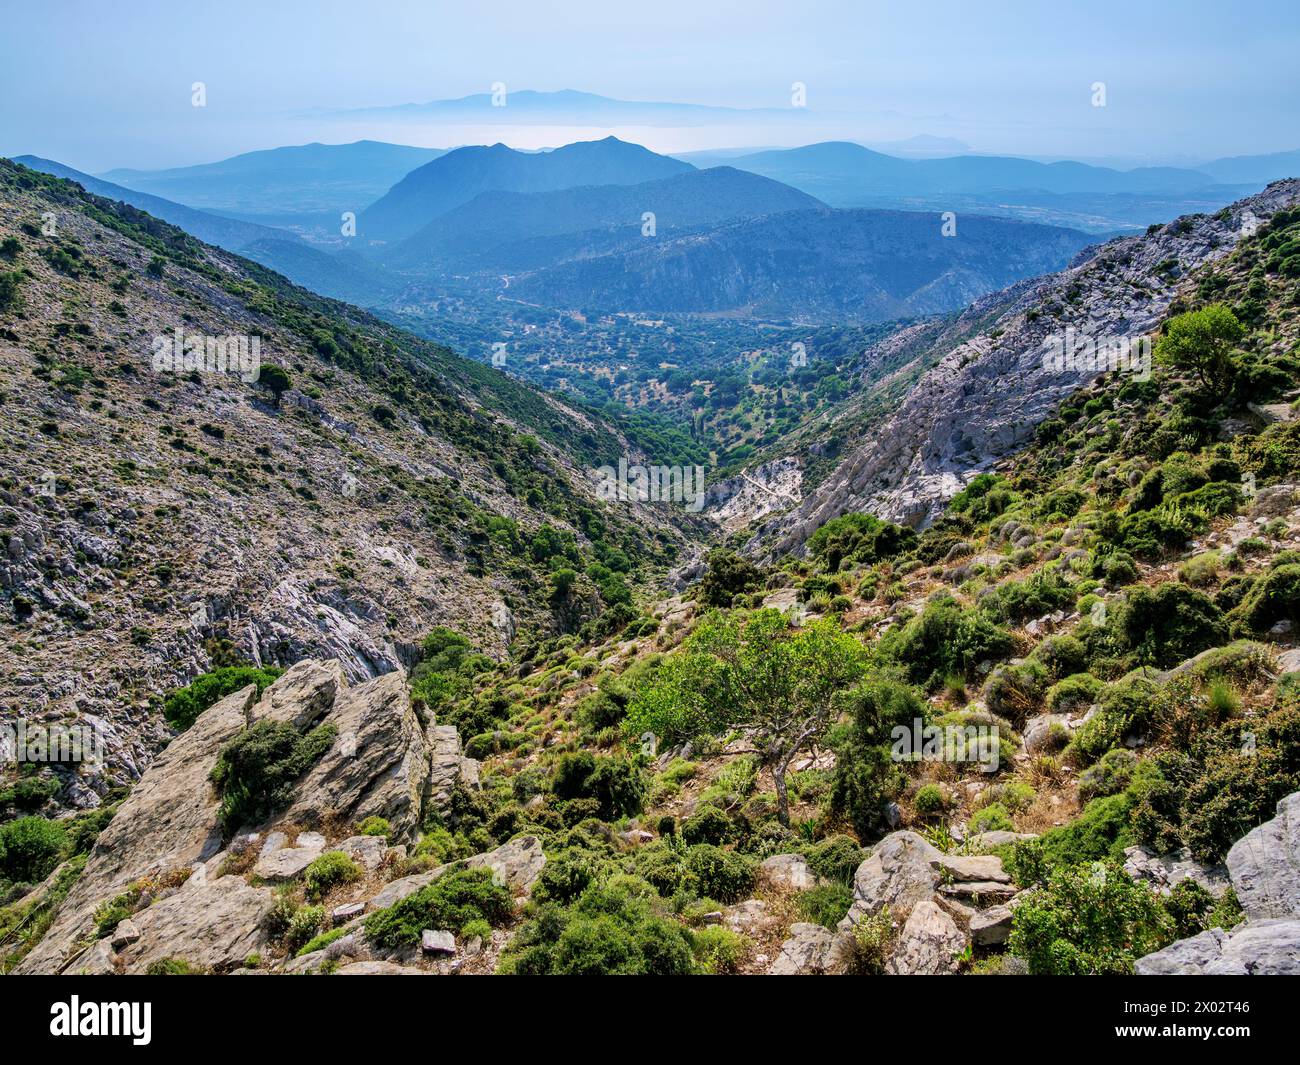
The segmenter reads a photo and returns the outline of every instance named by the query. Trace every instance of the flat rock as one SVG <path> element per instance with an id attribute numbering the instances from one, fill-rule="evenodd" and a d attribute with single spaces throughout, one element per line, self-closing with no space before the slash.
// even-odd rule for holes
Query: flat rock
<path id="1" fill-rule="evenodd" d="M 352 975 L 430 975 L 422 970 L 385 961 L 370 960 L 353 962 L 340 967 L 335 971 L 335 975 L 345 976 Z"/>
<path id="2" fill-rule="evenodd" d="M 972 882 L 989 881 L 1001 883 L 1011 883 L 1011 877 L 1004 870 L 1001 858 L 995 855 L 977 856 L 966 856 L 941 854 L 930 864 L 949 880 L 961 882 Z"/>
<path id="3" fill-rule="evenodd" d="M 268 882 L 281 882 L 294 879 L 303 873 L 308 866 L 323 853 L 323 841 L 321 846 L 299 846 L 283 848 L 258 859 L 252 870 L 253 875 Z"/>
<path id="4" fill-rule="evenodd" d="M 1136 961 L 1135 970 L 1138 975 L 1300 975 L 1300 919 L 1264 919 L 1259 921 L 1251 920 L 1229 933 L 1214 928 L 1178 942 Z"/>
<path id="5" fill-rule="evenodd" d="M 1019 890 L 1014 884 L 994 881 L 959 881 L 941 885 L 938 890 L 942 894 L 962 899 L 972 899 L 978 902 L 1003 902 L 1015 896 Z"/>
<path id="6" fill-rule="evenodd" d="M 382 864 L 388 849 L 388 844 L 382 836 L 351 836 L 339 843 L 336 849 L 342 851 L 368 871 L 372 871 Z"/>
<path id="7" fill-rule="evenodd" d="M 490 852 L 474 856 L 465 862 L 469 868 L 487 866 L 516 895 L 527 894 L 540 875 L 546 860 L 540 839 L 535 836 L 518 836 Z"/>
<path id="8" fill-rule="evenodd" d="M 1184 849 L 1171 855 L 1159 855 L 1144 846 L 1136 845 L 1125 849 L 1124 870 L 1132 879 L 1149 883 L 1162 893 L 1167 894 L 1183 880 L 1191 879 L 1212 894 L 1221 895 L 1230 885 L 1227 867 L 1220 865 L 1210 865 L 1194 860 L 1188 850 Z"/>
<path id="9" fill-rule="evenodd" d="M 835 933 L 820 925 L 804 922 L 793 924 L 790 930 L 790 936 L 782 945 L 780 952 L 768 969 L 768 975 L 822 975 L 836 968 L 838 952 Z"/>
<path id="10" fill-rule="evenodd" d="M 980 946 L 993 946 L 1005 943 L 1011 931 L 1014 911 L 1012 907 L 1004 904 L 995 906 L 977 913 L 970 918 L 969 933 L 974 944 Z"/>

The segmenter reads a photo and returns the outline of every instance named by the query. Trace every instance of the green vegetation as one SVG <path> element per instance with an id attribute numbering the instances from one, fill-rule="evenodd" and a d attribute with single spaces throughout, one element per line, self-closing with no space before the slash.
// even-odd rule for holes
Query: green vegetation
<path id="1" fill-rule="evenodd" d="M 164 701 L 164 715 L 169 725 L 181 732 L 188 729 L 199 715 L 224 697 L 250 685 L 256 686 L 258 695 L 284 672 L 278 668 L 259 668 L 251 666 L 227 666 L 199 676 L 188 685 L 169 694 Z"/>

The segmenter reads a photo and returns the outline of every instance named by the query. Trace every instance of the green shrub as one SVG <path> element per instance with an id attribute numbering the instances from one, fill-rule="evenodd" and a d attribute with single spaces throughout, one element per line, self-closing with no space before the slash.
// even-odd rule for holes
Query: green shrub
<path id="1" fill-rule="evenodd" d="M 304 873 L 304 885 L 308 898 L 317 900 L 324 896 L 332 887 L 358 879 L 362 874 L 362 868 L 341 850 L 325 851 L 309 865 Z"/>
<path id="2" fill-rule="evenodd" d="M 746 856 L 708 844 L 698 844 L 687 849 L 686 866 L 698 884 L 700 893 L 725 904 L 737 902 L 744 898 L 752 887 L 755 879 L 755 863 Z"/>
<path id="3" fill-rule="evenodd" d="M 355 827 L 358 835 L 381 837 L 387 840 L 391 839 L 392 831 L 390 822 L 385 818 L 378 816 L 369 816 L 362 821 Z"/>
<path id="4" fill-rule="evenodd" d="M 1130 816 L 1135 802 L 1127 792 L 1112 796 L 1097 798 L 1088 803 L 1080 817 L 1071 824 L 1051 829 L 1036 839 L 1023 841 L 1017 844 L 1006 867 L 1018 884 L 1025 885 L 1044 882 L 1056 870 L 1081 863 L 1112 859 L 1122 862 L 1124 848 L 1136 842 Z"/>
<path id="5" fill-rule="evenodd" d="M 1160 668 L 1167 668 L 1211 647 L 1228 642 L 1228 628 L 1221 611 L 1205 593 L 1172 582 L 1153 589 L 1139 588 L 1130 593 L 1127 603 L 1118 613 L 1118 626 L 1126 647 L 1138 653 L 1142 660 Z"/>
<path id="6" fill-rule="evenodd" d="M 691 948 L 698 963 L 703 972 L 710 975 L 732 975 L 738 973 L 750 942 L 743 936 L 722 926 L 710 926 L 691 935 Z"/>
<path id="7" fill-rule="evenodd" d="M 1006 807 L 995 801 L 975 812 L 970 819 L 968 825 L 970 832 L 975 833 L 998 831 L 1014 831 L 1014 824 Z"/>
<path id="8" fill-rule="evenodd" d="M 641 772 L 635 765 L 626 759 L 614 757 L 598 757 L 586 751 L 563 754 L 556 765 L 551 782 L 551 792 L 560 800 L 592 799 L 596 802 L 599 816 L 606 821 L 640 813 L 644 803 L 645 787 Z"/>
<path id="9" fill-rule="evenodd" d="M 300 957 L 323 949 L 331 943 L 343 937 L 349 930 L 345 927 L 337 927 L 319 934 L 297 949 L 296 956 Z"/>
<path id="10" fill-rule="evenodd" d="M 715 807 L 706 806 L 682 821 L 679 832 L 686 844 L 706 843 L 718 845 L 732 841 L 736 834 L 736 827 L 728 815 Z"/>
<path id="11" fill-rule="evenodd" d="M 1085 769 L 1080 775 L 1078 788 L 1080 798 L 1085 801 L 1098 797 L 1114 795 L 1125 790 L 1131 781 L 1139 759 L 1134 753 L 1124 748 L 1116 748 L 1105 753 L 1096 764 Z"/>
<path id="12" fill-rule="evenodd" d="M 473 920 L 485 920 L 494 926 L 506 923 L 513 913 L 513 901 L 508 889 L 495 881 L 491 869 L 480 867 L 454 870 L 440 877 L 427 886 L 390 907 L 377 911 L 365 919 L 366 936 L 371 942 L 390 949 L 419 943 L 423 929 L 460 929 Z"/>
<path id="13" fill-rule="evenodd" d="M 1053 685 L 1048 691 L 1046 697 L 1046 709 L 1052 713 L 1069 713 L 1092 705 L 1104 688 L 1103 682 L 1089 673 L 1084 672 L 1071 675 Z"/>
<path id="14" fill-rule="evenodd" d="M 14 882 L 35 883 L 44 880 L 59 863 L 67 843 L 66 831 L 61 823 L 36 816 L 27 816 L 0 825 L 0 878 Z"/>
<path id="15" fill-rule="evenodd" d="M 904 666 L 909 680 L 930 687 L 941 684 L 945 678 L 957 674 L 968 676 L 979 662 L 1006 658 L 1014 647 L 1010 634 L 991 621 L 982 611 L 964 608 L 952 596 L 940 596 L 927 604 L 921 614 L 885 634 L 878 645 L 881 655 Z"/>
<path id="16" fill-rule="evenodd" d="M 1168 944 L 1175 936 L 1175 924 L 1153 890 L 1128 878 L 1117 862 L 1059 868 L 1050 873 L 1045 884 L 1024 894 L 1014 916 L 1007 950 L 1027 963 L 1031 975 L 1131 974 L 1135 960 Z"/>
<path id="17" fill-rule="evenodd" d="M 1252 586 L 1239 605 L 1233 609 L 1230 618 L 1235 635 L 1266 634 L 1272 626 L 1281 621 L 1290 621 L 1293 627 L 1300 627 L 1300 564 L 1292 563 L 1274 567 Z"/>
<path id="18" fill-rule="evenodd" d="M 258 822 L 289 802 L 295 782 L 328 751 L 334 741 L 336 730 L 332 725 L 320 726 L 303 736 L 288 722 L 262 721 L 239 734 L 224 746 L 210 775 L 222 799 L 221 820 L 227 836 L 242 825 Z"/>
<path id="19" fill-rule="evenodd" d="M 188 685 L 169 694 L 164 701 L 164 717 L 171 726 L 180 731 L 188 729 L 199 715 L 221 699 L 250 685 L 255 685 L 259 695 L 284 672 L 278 668 L 260 668 L 252 666 L 227 666 L 199 676 Z"/>
<path id="20" fill-rule="evenodd" d="M 913 800 L 917 812 L 923 816 L 933 816 L 945 810 L 948 804 L 948 799 L 939 785 L 932 783 L 926 783 L 919 788 Z"/>
<path id="21" fill-rule="evenodd" d="M 846 562 L 850 564 L 869 565 L 908 550 L 916 544 L 916 535 L 911 529 L 892 524 L 865 513 L 852 513 L 827 521 L 809 539 L 807 545 L 810 554 L 821 562 L 829 573 L 840 571 Z"/>
<path id="22" fill-rule="evenodd" d="M 832 883 L 819 886 L 800 892 L 796 899 L 799 914 L 802 920 L 821 925 L 833 930 L 838 923 L 847 913 L 853 901 L 853 890 L 845 883 Z"/>
<path id="23" fill-rule="evenodd" d="M 887 680 L 875 680 L 859 686 L 850 693 L 845 707 L 848 719 L 831 732 L 827 739 L 837 755 L 830 796 L 831 814 L 848 818 L 861 838 L 868 839 L 883 821 L 887 803 L 900 793 L 904 780 L 902 770 L 891 754 L 892 730 L 897 726 L 911 729 L 915 720 L 927 720 L 930 705 L 909 685 Z"/>
<path id="24" fill-rule="evenodd" d="M 837 834 L 829 836 L 802 851 L 810 869 L 818 876 L 836 883 L 851 883 L 857 869 L 866 857 L 866 851 L 851 837 Z"/>

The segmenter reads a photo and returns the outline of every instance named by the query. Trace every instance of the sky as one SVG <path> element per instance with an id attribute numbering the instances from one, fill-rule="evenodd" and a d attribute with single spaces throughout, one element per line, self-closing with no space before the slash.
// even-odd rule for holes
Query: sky
<path id="1" fill-rule="evenodd" d="M 239 152 L 287 144 L 377 139 L 439 147 L 498 141 L 533 149 L 611 133 L 661 151 L 798 144 L 834 138 L 876 143 L 923 135 L 953 137 L 977 151 L 1116 162 L 1192 164 L 1216 157 L 1300 149 L 1300 5 L 1293 0 L 1108 0 L 847 2 L 732 0 L 416 2 L 412 0 L 268 0 L 201 3 L 188 0 L 0 0 L 0 155 L 37 154 L 95 174 L 116 167 L 154 168 L 213 161 Z M 702 124 L 640 125 L 612 118 L 533 122 L 507 107 L 480 122 L 435 120 L 373 109 L 487 93 L 499 82 L 511 92 L 574 89 L 624 100 L 676 102 L 762 110 L 758 115 L 708 115 Z M 806 108 L 791 107 L 794 83 L 805 86 Z M 193 83 L 206 86 L 206 106 L 192 106 Z M 1093 106 L 1098 82 L 1105 85 L 1105 106 Z"/>

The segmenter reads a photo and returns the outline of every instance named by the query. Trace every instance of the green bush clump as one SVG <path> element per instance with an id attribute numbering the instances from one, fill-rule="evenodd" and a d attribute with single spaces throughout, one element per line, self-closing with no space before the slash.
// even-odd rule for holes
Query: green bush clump
<path id="1" fill-rule="evenodd" d="M 973 833 L 997 831 L 1014 831 L 1014 824 L 1007 808 L 1001 802 L 993 802 L 976 811 L 969 820 L 968 828 Z"/>
<path id="2" fill-rule="evenodd" d="M 1131 592 L 1127 602 L 1117 615 L 1118 630 L 1126 647 L 1137 653 L 1142 660 L 1160 668 L 1172 666 L 1204 650 L 1228 642 L 1228 628 L 1221 610 L 1202 592 L 1177 583 L 1167 583 L 1154 589 L 1138 588 Z"/>
<path id="3" fill-rule="evenodd" d="M 1098 710 L 1075 731 L 1071 750 L 1083 764 L 1090 764 L 1121 743 L 1129 735 L 1141 733 L 1149 726 L 1157 703 L 1158 686 L 1152 681 L 1139 676 L 1130 676 L 1106 686 L 1098 697 Z"/>
<path id="4" fill-rule="evenodd" d="M 693 877 L 700 893 L 707 897 L 726 904 L 737 902 L 745 897 L 754 884 L 756 869 L 754 861 L 744 855 L 709 844 L 699 844 L 689 847 L 686 856 L 686 869 Z"/>
<path id="5" fill-rule="evenodd" d="M 566 908 L 552 902 L 530 905 L 530 917 L 515 934 L 502 957 L 498 972 L 508 975 L 685 975 L 698 971 L 692 946 L 685 929 L 655 912 L 649 901 L 633 892 L 612 886 L 588 888 L 573 906 Z"/>
<path id="6" fill-rule="evenodd" d="M 996 624 L 980 610 L 964 608 L 952 596 L 941 596 L 928 602 L 921 614 L 885 634 L 878 646 L 882 656 L 903 666 L 910 681 L 933 688 L 952 675 L 969 676 L 976 665 L 985 660 L 997 660 L 1009 657 L 1014 647 L 1010 633 Z"/>
<path id="7" fill-rule="evenodd" d="M 679 830 L 683 840 L 688 844 L 705 843 L 718 845 L 732 842 L 737 833 L 735 824 L 726 813 L 716 807 L 705 806 L 689 817 L 683 820 Z"/>
<path id="8" fill-rule="evenodd" d="M 1103 682 L 1089 673 L 1084 672 L 1070 675 L 1059 681 L 1048 689 L 1046 697 L 1046 709 L 1052 713 L 1068 713 L 1090 706 L 1097 698 L 1105 686 Z"/>
<path id="9" fill-rule="evenodd" d="M 1135 960 L 1167 945 L 1176 935 L 1176 926 L 1156 893 L 1128 877 L 1116 862 L 1058 868 L 1049 873 L 1046 882 L 1025 894 L 1015 912 L 1007 950 L 1026 961 L 1031 975 L 1131 974 Z"/>
<path id="10" fill-rule="evenodd" d="M 916 542 L 916 533 L 910 529 L 886 522 L 866 513 L 850 513 L 826 522 L 809 538 L 807 546 L 813 557 L 821 561 L 827 572 L 834 573 L 850 565 L 868 565 L 897 555 L 912 548 Z"/>
<path id="11" fill-rule="evenodd" d="M 1300 563 L 1287 563 L 1273 568 L 1252 585 L 1241 601 L 1232 611 L 1229 618 L 1234 635 L 1264 635 L 1278 622 L 1290 621 L 1293 627 L 1300 627 Z"/>
<path id="12" fill-rule="evenodd" d="M 188 685 L 169 694 L 164 701 L 164 717 L 171 726 L 179 731 L 187 730 L 200 714 L 225 697 L 250 685 L 255 685 L 259 695 L 285 671 L 278 668 L 262 668 L 251 666 L 227 666 L 199 676 Z"/>
<path id="13" fill-rule="evenodd" d="M 899 794 L 905 779 L 899 764 L 891 755 L 892 731 L 896 726 L 911 729 L 916 720 L 926 721 L 930 714 L 929 704 L 910 685 L 888 680 L 874 680 L 860 686 L 851 693 L 846 706 L 847 720 L 830 732 L 828 743 L 837 754 L 830 796 L 830 810 L 833 815 L 847 818 L 862 839 L 869 839 L 884 820 L 887 803 Z"/>
<path id="14" fill-rule="evenodd" d="M 1080 798 L 1085 801 L 1098 797 L 1114 795 L 1125 790 L 1131 781 L 1138 762 L 1137 755 L 1124 748 L 1116 748 L 1104 754 L 1097 763 L 1087 768 L 1080 774 L 1078 788 Z"/>
<path id="15" fill-rule="evenodd" d="M 59 822 L 36 816 L 20 817 L 0 825 L 0 878 L 17 883 L 34 883 L 44 880 L 54 869 L 62 858 L 67 842 L 67 832 Z"/>
<path id="16" fill-rule="evenodd" d="M 946 810 L 949 801 L 942 788 L 934 783 L 926 783 L 919 788 L 914 797 L 913 802 L 917 812 L 923 816 L 933 816 Z"/>
<path id="17" fill-rule="evenodd" d="M 565 801 L 589 799 L 595 802 L 598 815 L 606 821 L 639 813 L 644 805 L 645 784 L 639 767 L 626 759 L 615 757 L 598 757 L 586 751 L 566 753 L 557 761 L 549 787 L 556 798 Z"/>
<path id="18" fill-rule="evenodd" d="M 303 879 L 307 897 L 314 900 L 320 899 L 334 886 L 356 880 L 362 875 L 362 868 L 344 852 L 336 850 L 324 852 L 309 865 L 305 871 Z"/>
<path id="19" fill-rule="evenodd" d="M 706 573 L 696 586 L 696 598 L 702 605 L 718 607 L 730 607 L 736 596 L 761 589 L 764 581 L 763 571 L 747 559 L 728 549 L 716 548 L 705 554 Z"/>
<path id="20" fill-rule="evenodd" d="M 479 867 L 455 870 L 443 875 L 424 888 L 391 906 L 371 914 L 365 921 L 366 937 L 373 943 L 390 949 L 419 943 L 423 929 L 460 929 L 473 920 L 486 920 L 495 927 L 507 922 L 513 911 L 513 901 L 508 889 L 495 881 L 491 869 Z"/>
<path id="21" fill-rule="evenodd" d="M 1016 845 L 1006 865 L 1016 882 L 1023 886 L 1044 882 L 1056 870 L 1081 863 L 1111 859 L 1122 861 L 1124 848 L 1137 842 L 1131 822 L 1134 799 L 1128 792 L 1099 798 L 1088 803 L 1080 817 L 1070 824 L 1051 829 L 1036 839 L 1022 841 Z"/>
<path id="22" fill-rule="evenodd" d="M 392 831 L 390 822 L 385 818 L 376 815 L 367 817 L 356 826 L 357 835 L 381 837 L 387 840 L 391 839 Z"/>
<path id="23" fill-rule="evenodd" d="M 1030 658 L 1044 666 L 1052 680 L 1058 682 L 1065 678 L 1086 671 L 1088 657 L 1086 645 L 1078 637 L 1067 634 L 1059 634 L 1048 637 L 1040 642 L 1031 653 Z"/>
<path id="24" fill-rule="evenodd" d="M 822 885 L 800 892 L 796 900 L 798 911 L 802 920 L 821 925 L 830 929 L 835 929 L 838 923 L 847 913 L 853 901 L 853 890 L 847 883 L 832 883 Z"/>
<path id="25" fill-rule="evenodd" d="M 169 957 L 151 962 L 146 969 L 146 975 L 153 976 L 192 975 L 204 975 L 206 970 L 182 958 L 174 957 Z"/>
<path id="26" fill-rule="evenodd" d="M 740 972 L 740 966 L 749 948 L 750 941 L 742 935 L 721 926 L 711 926 L 690 934 L 691 949 L 702 971 L 709 975 L 732 975 Z"/>
<path id="27" fill-rule="evenodd" d="M 613 867 L 607 858 L 595 851 L 576 846 L 564 850 L 548 858 L 533 890 L 533 897 L 539 901 L 548 900 L 567 904 L 579 897 L 586 889 L 609 875 Z"/>
<path id="28" fill-rule="evenodd" d="M 239 734 L 224 746 L 210 776 L 222 799 L 221 820 L 227 836 L 242 825 L 258 822 L 289 802 L 294 783 L 330 749 L 338 732 L 333 725 L 322 725 L 303 736 L 288 722 L 262 721 Z"/>
<path id="29" fill-rule="evenodd" d="M 850 836 L 837 834 L 826 837 L 811 846 L 803 849 L 805 859 L 810 869 L 818 876 L 836 883 L 849 883 L 866 856 L 866 851 Z"/>
<path id="30" fill-rule="evenodd" d="M 1035 714 L 1041 705 L 1047 680 L 1046 670 L 1040 663 L 1030 660 L 1017 665 L 1001 665 L 992 670 L 984 686 L 983 697 L 990 712 L 1007 721 L 1015 728 L 1020 729 L 1027 719 Z"/>

